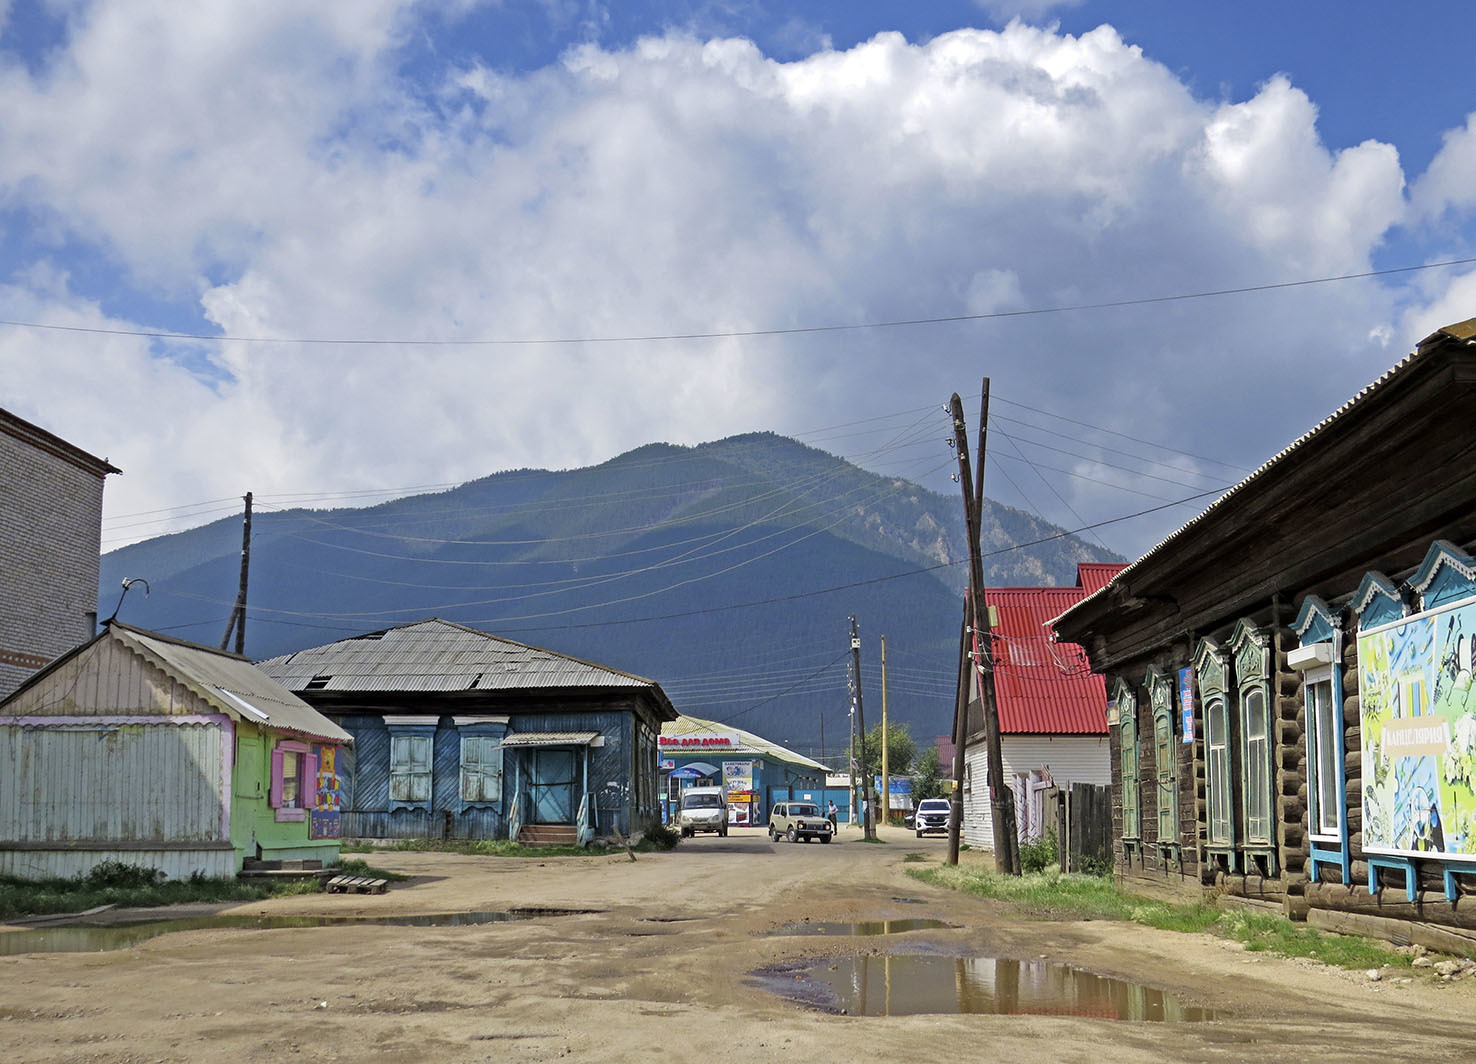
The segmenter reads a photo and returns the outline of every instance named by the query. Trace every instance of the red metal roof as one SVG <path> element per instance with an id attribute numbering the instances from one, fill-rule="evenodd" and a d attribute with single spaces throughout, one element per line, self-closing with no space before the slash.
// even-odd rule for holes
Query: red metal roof
<path id="1" fill-rule="evenodd" d="M 1052 642 L 1049 622 L 1104 585 L 1126 566 L 1094 563 L 1078 565 L 1078 584 L 1074 587 L 986 588 L 985 601 L 996 613 L 993 635 L 994 682 L 1002 734 L 1107 734 L 1106 699 L 1103 676 L 1092 673 L 1085 653 L 1078 644 Z"/>

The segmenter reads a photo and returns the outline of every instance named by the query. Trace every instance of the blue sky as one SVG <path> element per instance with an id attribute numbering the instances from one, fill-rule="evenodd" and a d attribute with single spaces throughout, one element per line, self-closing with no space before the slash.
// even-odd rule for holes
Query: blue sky
<path id="1" fill-rule="evenodd" d="M 0 0 L 0 320 L 0 340 L 0 404 L 121 465 L 106 491 L 105 548 L 224 512 L 248 488 L 271 506 L 388 494 L 517 467 L 586 465 L 656 439 L 682 444 L 768 428 L 952 492 L 941 403 L 990 375 L 998 404 L 989 493 L 1073 527 L 1196 498 L 1099 532 L 1108 547 L 1135 555 L 1383 371 L 1436 326 L 1476 315 L 1473 264 L 1235 296 L 1052 314 L 1026 312 L 1365 273 L 1476 257 L 1476 100 L 1464 64 L 1441 53 L 1476 32 L 1473 5 L 1088 3 L 445 2 L 302 5 L 279 0 L 180 14 L 163 1 Z M 958 316 L 978 321 L 819 333 L 781 330 Z M 153 331 L 231 337 L 200 341 L 146 337 Z"/>

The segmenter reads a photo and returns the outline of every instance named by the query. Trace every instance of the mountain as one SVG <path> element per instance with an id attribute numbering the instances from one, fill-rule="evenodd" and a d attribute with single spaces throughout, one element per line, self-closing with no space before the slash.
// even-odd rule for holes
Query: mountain
<path id="1" fill-rule="evenodd" d="M 966 561 L 960 502 L 898 478 L 881 476 L 788 438 L 762 432 L 695 446 L 647 445 L 590 468 L 566 471 L 520 470 L 499 473 L 444 491 L 362 508 L 254 512 L 246 653 L 258 659 L 435 615 L 658 680 L 680 710 L 737 724 L 807 753 L 818 753 L 822 728 L 831 754 L 844 742 L 848 721 L 849 615 L 857 616 L 863 635 L 863 697 L 869 725 L 880 719 L 876 636 L 887 635 L 889 713 L 925 742 L 950 728 Z M 241 519 L 233 518 L 124 547 L 102 557 L 99 604 L 105 615 L 118 600 L 123 577 L 144 577 L 151 593 L 130 592 L 119 619 L 213 645 L 219 641 L 239 582 Z M 984 547 L 990 586 L 1074 583 L 1076 562 L 1118 559 L 1032 515 L 986 500 Z"/>

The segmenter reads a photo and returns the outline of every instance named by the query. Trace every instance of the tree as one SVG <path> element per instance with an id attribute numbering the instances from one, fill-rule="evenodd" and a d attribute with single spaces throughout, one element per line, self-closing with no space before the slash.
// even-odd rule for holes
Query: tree
<path id="1" fill-rule="evenodd" d="M 894 775 L 908 775 L 916 754 L 916 744 L 906 723 L 889 724 L 887 731 L 888 771 Z M 865 740 L 866 762 L 875 774 L 880 775 L 882 762 L 881 753 L 881 725 L 879 724 L 866 733 Z"/>
<path id="2" fill-rule="evenodd" d="M 916 803 L 928 798 L 946 797 L 948 792 L 944 779 L 945 774 L 936 745 L 927 749 L 919 759 L 912 779 L 913 797 Z"/>

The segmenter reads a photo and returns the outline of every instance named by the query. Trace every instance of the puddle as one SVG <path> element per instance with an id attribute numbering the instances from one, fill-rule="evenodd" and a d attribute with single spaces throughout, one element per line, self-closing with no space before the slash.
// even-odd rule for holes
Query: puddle
<path id="1" fill-rule="evenodd" d="M 510 910 L 394 916 L 285 916 L 218 915 L 111 925 L 75 924 L 4 933 L 0 933 L 0 955 L 66 952 L 94 952 L 124 949 L 169 932 L 208 929 L 259 930 L 337 926 L 369 926 L 456 927 L 529 920 L 544 916 L 579 915 L 598 911 L 530 908 Z"/>
<path id="2" fill-rule="evenodd" d="M 1195 1022 L 1225 1018 L 1228 1014 L 1185 1004 L 1173 993 L 1060 964 L 986 957 L 951 957 L 908 954 L 829 958 L 798 968 L 765 970 L 757 974 L 761 985 L 782 996 L 828 1011 L 852 1015 L 875 1016 L 952 1013 L 1084 1016 L 1132 1021 Z"/>
<path id="3" fill-rule="evenodd" d="M 919 930 L 951 928 L 955 926 L 940 920 L 923 918 L 909 918 L 905 919 L 877 920 L 855 922 L 828 922 L 818 921 L 787 924 L 773 930 L 763 932 L 762 936 L 872 936 L 902 933 Z"/>

